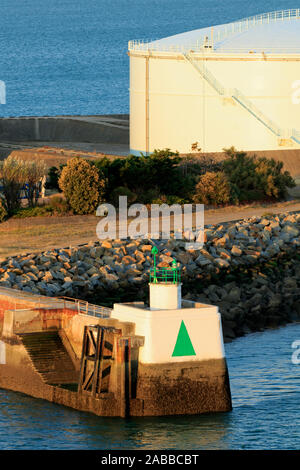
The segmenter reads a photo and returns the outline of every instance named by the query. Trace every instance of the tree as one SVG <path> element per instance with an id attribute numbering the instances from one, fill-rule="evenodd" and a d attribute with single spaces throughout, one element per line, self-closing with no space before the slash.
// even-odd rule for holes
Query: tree
<path id="1" fill-rule="evenodd" d="M 287 188 L 292 188 L 296 186 L 295 182 L 288 171 L 283 171 L 283 162 L 272 159 L 268 159 L 264 157 L 259 157 L 261 158 L 256 158 L 256 172 L 260 179 L 260 183 L 263 188 L 265 188 L 265 192 L 267 196 L 277 198 L 275 199 L 280 199 L 285 197 L 287 193 Z"/>
<path id="2" fill-rule="evenodd" d="M 59 180 L 59 186 L 63 193 L 69 205 L 76 214 L 89 214 L 95 212 L 99 204 L 103 201 L 103 197 L 105 193 L 105 187 L 106 181 L 104 177 L 95 166 L 83 158 L 76 157 L 69 160 L 66 165 L 62 170 Z"/>
<path id="3" fill-rule="evenodd" d="M 20 207 L 20 203 L 21 193 L 23 187 L 26 181 L 26 177 L 27 173 L 24 161 L 11 155 L 1 163 L 0 161 L 0 177 L 2 188 L 3 197 L 4 205 L 9 216 L 16 210 Z"/>
<path id="4" fill-rule="evenodd" d="M 236 194 L 237 198 L 240 202 L 244 201 L 259 200 L 270 198 L 281 199 L 287 194 L 287 188 L 295 186 L 295 182 L 288 171 L 283 171 L 283 164 L 282 162 L 267 158 L 247 155 L 247 153 L 242 151 L 236 151 L 234 147 L 225 150 L 228 158 L 223 162 L 223 170 L 231 184 L 233 192 Z"/>
<path id="5" fill-rule="evenodd" d="M 31 208 L 37 204 L 43 178 L 45 177 L 47 173 L 46 166 L 45 162 L 41 160 L 35 160 L 31 161 L 25 161 L 25 169 L 26 183 L 24 188 L 26 196 L 28 200 L 28 204 Z"/>

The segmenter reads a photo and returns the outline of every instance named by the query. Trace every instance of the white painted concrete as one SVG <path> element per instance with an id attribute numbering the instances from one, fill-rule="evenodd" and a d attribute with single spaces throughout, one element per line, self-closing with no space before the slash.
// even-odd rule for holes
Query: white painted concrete
<path id="1" fill-rule="evenodd" d="M 163 310 L 168 309 L 174 310 L 181 308 L 181 284 L 163 283 L 149 283 L 150 305 L 150 310 L 156 310 L 158 309 Z"/>
<path id="2" fill-rule="evenodd" d="M 191 305 L 191 308 L 185 308 L 169 310 L 151 310 L 141 303 L 115 304 L 111 317 L 124 321 L 136 323 L 135 334 L 140 335 L 145 337 L 145 341 L 144 346 L 140 348 L 139 362 L 147 364 L 160 363 L 172 363 L 190 361 L 199 361 L 213 359 L 217 359 L 225 357 L 221 322 L 221 317 L 216 306 L 183 302 L 187 305 Z M 183 320 L 196 355 L 180 356 L 172 357 L 182 322 Z"/>

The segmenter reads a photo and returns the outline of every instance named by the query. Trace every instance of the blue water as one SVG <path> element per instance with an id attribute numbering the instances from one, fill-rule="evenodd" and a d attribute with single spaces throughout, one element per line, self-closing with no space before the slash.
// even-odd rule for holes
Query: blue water
<path id="1" fill-rule="evenodd" d="M 251 334 L 226 345 L 226 352 L 229 369 L 233 402 L 233 411 L 228 413 L 214 414 L 185 417 L 139 418 L 125 420 L 117 418 L 101 418 L 36 399 L 17 393 L 0 390 L 0 449 L 179 449 L 192 450 L 215 449 L 300 449 L 300 365 L 293 364 L 291 358 L 294 351 L 291 345 L 296 340 L 300 340 L 300 324 L 294 324 L 278 329 L 259 333 Z"/>
<path id="2" fill-rule="evenodd" d="M 126 54 L 128 39 L 155 39 L 202 27 L 233 21 L 247 16 L 274 10 L 299 7 L 299 1 L 293 0 L 288 3 L 284 0 L 233 0 L 220 2 L 216 0 L 52 0 L 48 2 L 39 0 L 1 0 L 0 5 L 1 24 L 0 31 L 0 79 L 6 83 L 7 97 L 7 104 L 0 106 L 0 116 L 37 115 L 126 113 L 129 111 L 129 60 Z"/>

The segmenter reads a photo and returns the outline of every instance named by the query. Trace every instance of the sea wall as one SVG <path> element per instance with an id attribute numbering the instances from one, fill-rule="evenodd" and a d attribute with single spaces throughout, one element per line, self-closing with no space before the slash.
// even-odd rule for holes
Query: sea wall
<path id="1" fill-rule="evenodd" d="M 222 316 L 225 340 L 227 341 L 251 331 L 300 320 L 300 213 L 261 217 L 255 217 L 237 222 L 205 227 L 205 243 L 203 249 L 186 251 L 184 241 L 174 240 L 108 240 L 81 246 L 47 251 L 35 254 L 11 257 L 0 264 L 0 286 L 12 288 L 43 295 L 54 296 L 69 296 L 89 299 L 95 303 L 106 304 L 120 301 L 145 300 L 150 267 L 152 263 L 151 248 L 155 244 L 159 251 L 158 266 L 169 266 L 174 258 L 181 264 L 184 294 L 184 298 L 218 305 Z"/>
<path id="2" fill-rule="evenodd" d="M 129 144 L 129 124 L 127 115 L 115 115 L 113 116 L 65 116 L 43 117 L 30 117 L 0 118 L 0 141 L 17 142 L 37 141 L 72 142 L 112 143 L 113 142 Z"/>

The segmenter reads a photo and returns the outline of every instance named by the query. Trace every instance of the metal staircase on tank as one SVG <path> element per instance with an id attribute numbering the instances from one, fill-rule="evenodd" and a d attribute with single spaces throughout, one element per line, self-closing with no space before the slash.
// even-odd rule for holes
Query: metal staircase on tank
<path id="1" fill-rule="evenodd" d="M 300 132 L 294 129 L 292 129 L 292 133 L 291 138 L 293 140 L 297 143 L 300 144 Z"/>
<path id="2" fill-rule="evenodd" d="M 287 131 L 282 129 L 273 121 L 269 118 L 252 102 L 239 90 L 235 88 L 233 89 L 226 89 L 206 67 L 202 60 L 201 65 L 197 64 L 189 53 L 182 53 L 184 59 L 193 66 L 203 79 L 205 79 L 218 94 L 223 97 L 228 97 L 232 99 L 246 110 L 273 133 L 276 137 L 283 138 L 287 136 L 287 139 L 292 140 L 300 145 L 300 132 L 294 129 Z"/>

